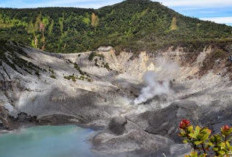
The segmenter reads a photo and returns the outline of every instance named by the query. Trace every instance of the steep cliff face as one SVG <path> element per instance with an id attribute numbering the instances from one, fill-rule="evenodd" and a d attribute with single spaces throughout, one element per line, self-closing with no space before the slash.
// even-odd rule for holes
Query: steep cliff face
<path id="1" fill-rule="evenodd" d="M 24 119 L 36 118 L 36 122 L 40 124 L 60 124 L 67 123 L 82 124 L 89 126 L 108 128 L 108 124 L 113 117 L 125 117 L 127 123 L 123 123 L 124 131 L 121 135 L 114 135 L 110 130 L 98 135 L 93 139 L 94 149 L 98 152 L 102 152 L 112 154 L 131 152 L 136 152 L 137 150 L 150 151 L 154 153 L 167 148 L 174 150 L 174 155 L 180 147 L 174 144 L 179 141 L 176 136 L 178 120 L 186 116 L 195 122 L 210 126 L 217 130 L 219 124 L 225 123 L 226 118 L 221 114 L 221 109 L 226 109 L 232 101 L 231 94 L 232 88 L 230 78 L 231 61 L 227 58 L 230 56 L 230 50 L 221 52 L 217 52 L 220 48 L 214 45 L 207 47 L 202 52 L 188 52 L 182 47 L 175 48 L 171 47 L 167 49 L 158 51 L 154 54 L 142 52 L 136 54 L 129 52 L 122 52 L 116 55 L 114 49 L 110 47 L 104 48 L 91 52 L 68 54 L 57 54 L 49 53 L 34 49 L 10 42 L 6 42 L 1 45 L 0 84 L 0 88 L 1 112 L 0 119 L 6 128 L 9 124 L 9 114 L 17 123 L 17 119 L 22 119 L 22 114 L 26 116 Z M 147 86 L 143 81 L 143 76 L 146 71 L 154 71 L 160 84 L 167 79 L 171 82 L 169 85 L 169 92 L 152 97 L 138 105 L 134 105 L 134 100 L 140 96 L 142 87 Z M 164 126 L 158 129 L 156 124 L 160 124 L 159 118 L 163 119 Z M 122 148 L 125 139 L 132 139 L 129 144 Z M 212 124 L 204 118 L 204 114 L 208 116 L 212 120 L 214 124 Z M 222 116 L 222 118 L 218 119 L 210 113 Z M 138 144 L 142 137 L 149 140 L 143 140 L 143 143 Z M 168 129 L 172 130 L 169 133 L 164 131 Z M 114 125 L 120 125 L 120 121 Z M 111 147 L 113 141 L 114 149 Z M 162 145 L 156 141 L 161 141 Z M 229 113 L 225 116 L 230 117 Z M 152 149 L 155 145 L 156 149 Z M 195 114 L 190 114 L 194 111 Z M 167 126 L 165 121 L 168 121 Z"/>

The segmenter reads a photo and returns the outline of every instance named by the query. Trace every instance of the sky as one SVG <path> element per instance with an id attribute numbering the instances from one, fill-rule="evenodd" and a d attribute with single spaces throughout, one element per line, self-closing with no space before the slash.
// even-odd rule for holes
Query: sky
<path id="1" fill-rule="evenodd" d="M 168 7 L 173 9 L 178 12 L 184 15 L 192 17 L 196 17 L 200 19 L 205 20 L 213 21 L 217 23 L 227 24 L 228 25 L 232 26 L 232 0 L 155 0 L 157 1 Z M 57 6 L 62 7 L 67 7 L 90 8 L 99 8 L 107 5 L 111 5 L 122 1 L 124 0 L 0 0 L 0 7 L 9 8 L 26 8 L 49 7 L 53 7 Z"/>

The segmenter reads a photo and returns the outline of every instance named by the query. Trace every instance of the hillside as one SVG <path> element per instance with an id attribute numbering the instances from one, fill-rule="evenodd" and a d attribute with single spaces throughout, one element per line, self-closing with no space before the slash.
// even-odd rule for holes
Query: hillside
<path id="1" fill-rule="evenodd" d="M 231 38 L 232 27 L 217 24 L 210 22 L 201 21 L 197 19 L 186 17 L 164 6 L 157 2 L 152 2 L 148 0 L 126 0 L 124 2 L 110 6 L 104 7 L 96 10 L 92 9 L 64 8 L 49 8 L 27 9 L 0 9 L 0 39 L 9 40 L 23 43 L 29 46 L 47 51 L 54 52 L 70 53 L 71 52 L 81 52 L 90 50 L 94 50 L 100 46 L 105 45 L 110 45 L 119 50 L 125 49 L 135 51 L 143 51 L 141 50 L 153 51 L 159 48 L 165 47 L 167 45 L 176 45 L 183 44 L 190 48 L 192 47 L 197 48 L 201 45 L 211 42 L 230 42 Z"/>

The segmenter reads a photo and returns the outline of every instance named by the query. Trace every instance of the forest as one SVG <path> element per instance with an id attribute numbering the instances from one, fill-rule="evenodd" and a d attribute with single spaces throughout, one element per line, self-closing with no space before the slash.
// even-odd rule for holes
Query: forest
<path id="1" fill-rule="evenodd" d="M 20 9 L 0 8 L 0 39 L 18 42 L 32 47 L 51 52 L 62 53 L 70 53 L 96 50 L 99 46 L 113 46 L 116 50 L 139 51 L 148 51 L 152 52 L 169 45 L 176 45 L 180 44 L 198 48 L 199 44 L 216 42 L 231 42 L 232 38 L 232 27 L 207 21 L 202 21 L 195 18 L 186 17 L 164 6 L 157 2 L 152 2 L 148 0 L 127 0 L 120 3 L 98 9 L 64 8 L 48 8 L 26 9 Z"/>

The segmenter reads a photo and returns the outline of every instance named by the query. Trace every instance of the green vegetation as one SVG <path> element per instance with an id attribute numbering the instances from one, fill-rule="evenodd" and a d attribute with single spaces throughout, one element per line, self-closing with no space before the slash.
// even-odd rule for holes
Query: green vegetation
<path id="1" fill-rule="evenodd" d="M 73 73 L 73 75 L 65 76 L 63 77 L 68 80 L 73 80 L 71 81 L 76 82 L 77 78 L 79 80 L 85 81 L 85 80 L 89 82 L 93 82 L 92 81 L 88 76 L 82 75 L 78 77 L 79 76 L 75 76 Z"/>
<path id="2" fill-rule="evenodd" d="M 73 80 L 71 81 L 76 82 L 77 77 L 75 75 L 74 77 L 74 73 L 73 75 L 65 76 L 63 77 L 68 80 Z"/>
<path id="3" fill-rule="evenodd" d="M 39 71 L 35 71 L 35 76 L 36 74 L 39 78 L 40 74 Z"/>
<path id="4" fill-rule="evenodd" d="M 193 151 L 189 154 L 191 155 L 186 155 L 186 157 L 230 157 L 232 153 L 232 141 L 231 137 L 232 133 L 232 128 L 227 125 L 225 125 L 221 128 L 221 132 L 218 134 L 212 134 L 211 130 L 205 127 L 195 126 L 197 127 L 195 127 L 189 123 L 191 122 L 187 120 L 182 120 L 180 123 L 179 127 L 180 131 L 179 136 L 183 138 L 184 138 L 183 142 L 188 144 L 192 147 Z"/>
<path id="5" fill-rule="evenodd" d="M 110 68 L 108 63 L 106 63 L 105 62 L 104 67 L 109 71 L 113 70 Z"/>
<path id="6" fill-rule="evenodd" d="M 105 58 L 106 57 L 102 54 L 98 54 L 97 52 L 91 52 L 88 58 L 89 61 L 94 61 L 95 66 L 99 67 L 103 67 L 107 69 L 109 71 L 113 70 L 110 68 L 108 63 L 104 62 Z"/>
<path id="7" fill-rule="evenodd" d="M 54 70 L 49 67 L 49 73 L 51 73 L 50 77 L 54 79 L 56 79 L 56 76 Z"/>
<path id="8" fill-rule="evenodd" d="M 56 76 L 53 74 L 51 74 L 50 77 L 54 79 L 56 79 Z"/>
<path id="9" fill-rule="evenodd" d="M 68 80 L 73 80 L 71 81 L 76 82 L 77 79 L 80 80 L 91 82 L 92 81 L 90 77 L 86 72 L 82 71 L 80 67 L 79 68 L 78 64 L 74 63 L 74 67 L 80 74 L 80 76 L 76 76 L 73 74 L 74 75 L 64 76 L 64 78 Z"/>
<path id="10" fill-rule="evenodd" d="M 81 75 L 81 76 L 76 79 L 78 79 L 83 81 L 87 80 L 85 81 L 92 82 L 92 81 L 89 77 L 82 75 Z"/>
<path id="11" fill-rule="evenodd" d="M 32 75 L 35 74 L 39 77 L 39 71 L 47 71 L 35 65 L 28 61 L 23 59 L 22 56 L 27 57 L 29 57 L 25 51 L 23 50 L 26 49 L 26 48 L 19 44 L 14 42 L 9 42 L 2 40 L 0 40 L 0 67 L 3 63 L 3 62 L 10 66 L 13 69 L 19 73 L 23 75 L 22 71 L 23 70 L 24 71 Z M 4 52 L 8 52 L 7 54 Z M 22 70 L 18 70 L 21 69 L 23 69 Z M 16 63 L 18 64 L 15 64 Z"/>
<path id="12" fill-rule="evenodd" d="M 89 76 L 86 72 L 82 71 L 80 67 L 75 63 L 74 64 L 74 68 L 78 71 L 79 71 L 80 74 L 83 75 Z"/>
<path id="13" fill-rule="evenodd" d="M 157 2 L 152 2 L 148 0 L 126 0 L 121 3 L 101 8 L 96 10 L 92 9 L 64 8 L 49 8 L 27 9 L 0 9 L 0 39 L 9 40 L 23 43 L 30 46 L 52 52 L 68 53 L 75 52 L 93 51 L 94 50 L 101 46 L 112 46 L 116 48 L 116 50 L 124 50 L 140 51 L 145 50 L 151 52 L 169 45 L 185 44 L 188 49 L 191 45 L 202 46 L 198 43 L 222 42 L 226 41 L 227 42 L 232 40 L 232 27 L 224 25 L 217 24 L 210 22 L 200 21 L 199 19 L 186 17 L 181 15 Z"/>
<path id="14" fill-rule="evenodd" d="M 213 51 L 211 55 L 212 59 L 216 60 L 217 59 L 221 59 L 219 58 L 223 59 L 227 57 L 228 55 L 226 54 L 228 53 L 221 49 L 217 49 Z"/>
<path id="15" fill-rule="evenodd" d="M 88 58 L 89 61 L 93 61 L 93 60 L 96 56 L 100 58 L 100 59 L 104 59 L 104 55 L 100 54 L 98 54 L 95 52 L 91 52 L 91 53 Z"/>

